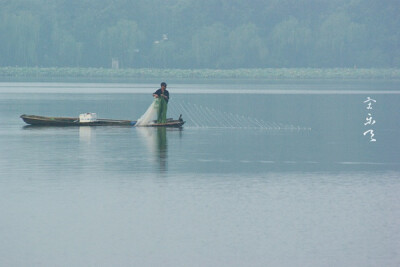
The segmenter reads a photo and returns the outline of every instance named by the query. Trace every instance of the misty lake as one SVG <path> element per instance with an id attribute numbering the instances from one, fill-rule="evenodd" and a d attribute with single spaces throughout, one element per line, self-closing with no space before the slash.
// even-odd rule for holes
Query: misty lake
<path id="1" fill-rule="evenodd" d="M 182 129 L 164 129 L 132 127 L 29 127 L 18 117 L 22 114 L 77 117 L 80 113 L 95 112 L 99 118 L 137 120 L 152 102 L 152 94 L 159 84 L 73 83 L 0 83 L 0 265 L 5 266 L 399 266 L 400 262 L 400 82 L 340 81 L 286 82 L 244 83 L 169 83 L 168 87 L 171 97 L 168 108 L 169 117 L 177 118 L 181 113 L 186 123 Z"/>

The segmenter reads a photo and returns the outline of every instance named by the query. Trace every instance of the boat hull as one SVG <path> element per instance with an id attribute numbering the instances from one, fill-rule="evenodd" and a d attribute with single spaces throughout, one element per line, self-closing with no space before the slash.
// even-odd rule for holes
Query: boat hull
<path id="1" fill-rule="evenodd" d="M 80 122 L 79 118 L 69 117 L 51 117 L 32 115 L 28 115 L 24 114 L 19 117 L 26 123 L 33 126 L 57 126 L 61 127 L 72 126 L 135 126 L 136 121 L 124 120 L 102 119 L 98 119 L 94 121 L 90 122 Z M 185 122 L 181 118 L 178 120 L 169 119 L 166 123 L 155 123 L 144 126 L 145 127 L 182 127 Z"/>

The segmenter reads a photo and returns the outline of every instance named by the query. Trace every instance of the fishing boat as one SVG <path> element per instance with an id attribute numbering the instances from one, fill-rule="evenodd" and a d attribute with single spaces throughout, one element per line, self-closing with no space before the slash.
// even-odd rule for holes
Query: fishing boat
<path id="1" fill-rule="evenodd" d="M 51 117 L 32 115 L 28 115 L 24 114 L 19 117 L 26 123 L 33 126 L 135 126 L 136 121 L 126 120 L 102 119 L 98 119 L 91 113 L 87 113 L 85 114 L 81 114 L 80 117 Z M 183 122 L 182 115 L 176 120 L 170 118 L 164 123 L 158 123 L 155 121 L 145 125 L 141 125 L 140 127 L 182 127 L 185 122 L 184 120 Z"/>

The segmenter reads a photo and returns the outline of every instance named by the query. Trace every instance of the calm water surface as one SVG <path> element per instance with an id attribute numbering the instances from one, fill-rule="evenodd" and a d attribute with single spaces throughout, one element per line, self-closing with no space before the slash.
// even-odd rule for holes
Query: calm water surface
<path id="1" fill-rule="evenodd" d="M 187 122 L 183 129 L 152 129 L 129 127 L 29 127 L 18 117 L 22 114 L 53 116 L 77 116 L 81 113 L 96 112 L 100 118 L 137 120 L 152 102 L 151 94 L 158 86 L 153 84 L 0 83 L 0 266 L 400 266 L 400 141 L 400 82 L 350 82 L 276 83 L 262 84 L 170 84 L 169 116 L 176 118 L 181 114 Z M 362 134 L 371 129 L 377 142 L 370 142 L 370 134 Z M 367 108 L 367 97 L 374 99 L 371 110 Z M 376 124 L 363 125 L 371 116 Z"/>

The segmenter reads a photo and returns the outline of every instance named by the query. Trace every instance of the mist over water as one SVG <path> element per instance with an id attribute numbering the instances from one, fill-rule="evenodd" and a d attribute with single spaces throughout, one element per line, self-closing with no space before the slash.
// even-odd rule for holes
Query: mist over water
<path id="1" fill-rule="evenodd" d="M 22 113 L 49 116 L 76 116 L 85 112 L 96 112 L 100 118 L 137 120 L 153 101 L 152 94 L 158 85 L 150 84 L 112 84 L 0 83 L 0 237 L 0 266 L 72 266 L 91 265 L 114 266 L 296 266 L 398 266 L 400 206 L 399 122 L 399 87 L 397 83 L 321 82 L 317 83 L 219 84 L 169 84 L 170 98 L 167 117 L 177 118 L 181 114 L 186 123 L 182 129 L 127 127 L 28 127 L 19 117 Z M 363 134 L 369 127 L 364 125 L 369 111 L 377 122 L 372 126 L 377 142 L 370 142 L 370 137 Z M 364 102 L 368 96 L 376 100 L 372 110 L 367 110 Z"/>

